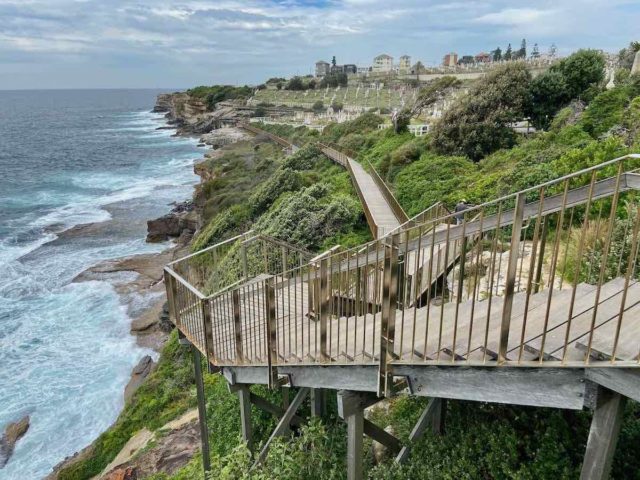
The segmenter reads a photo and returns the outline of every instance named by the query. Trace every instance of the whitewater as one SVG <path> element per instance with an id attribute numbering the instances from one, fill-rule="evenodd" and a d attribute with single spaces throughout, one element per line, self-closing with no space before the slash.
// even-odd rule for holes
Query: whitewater
<path id="1" fill-rule="evenodd" d="M 162 115 L 151 112 L 157 92 L 120 90 L 86 91 L 0 92 L 0 240 L 0 433 L 8 423 L 29 415 L 32 421 L 28 432 L 18 444 L 6 467 L 0 470 L 0 480 L 44 478 L 59 461 L 88 445 L 115 420 L 123 405 L 123 391 L 132 369 L 143 355 L 153 353 L 137 346 L 130 332 L 130 311 L 110 283 L 99 281 L 73 283 L 75 276 L 103 260 L 144 253 L 160 252 L 170 244 L 145 244 L 146 220 L 167 213 L 172 202 L 188 199 L 197 180 L 191 165 L 201 154 L 194 139 L 173 137 L 174 130 L 157 130 L 166 124 Z M 102 228 L 88 230 L 92 234 L 65 236 L 61 232 L 88 223 L 98 223 Z M 140 298 L 136 309 L 153 299 Z"/>

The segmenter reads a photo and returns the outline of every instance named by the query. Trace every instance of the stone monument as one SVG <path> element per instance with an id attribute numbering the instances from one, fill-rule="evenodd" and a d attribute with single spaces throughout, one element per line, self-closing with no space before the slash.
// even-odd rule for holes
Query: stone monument
<path id="1" fill-rule="evenodd" d="M 632 67 L 631 74 L 640 74 L 640 50 L 636 52 L 634 62 Z"/>

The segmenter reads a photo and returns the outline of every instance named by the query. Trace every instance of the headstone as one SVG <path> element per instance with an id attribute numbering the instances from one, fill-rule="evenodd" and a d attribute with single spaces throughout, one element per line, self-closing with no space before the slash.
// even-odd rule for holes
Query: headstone
<path id="1" fill-rule="evenodd" d="M 640 51 L 637 51 L 635 57 L 634 62 L 632 67 L 631 74 L 640 74 Z"/>

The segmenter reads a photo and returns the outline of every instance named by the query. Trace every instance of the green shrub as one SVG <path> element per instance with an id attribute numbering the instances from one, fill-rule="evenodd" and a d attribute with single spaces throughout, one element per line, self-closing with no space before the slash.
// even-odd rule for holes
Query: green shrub
<path id="1" fill-rule="evenodd" d="M 432 145 L 436 152 L 445 155 L 465 155 L 475 161 L 500 148 L 509 148 L 516 143 L 516 134 L 508 124 L 522 118 L 530 96 L 529 85 L 531 77 L 525 66 L 520 63 L 512 63 L 496 69 L 473 86 L 467 95 L 459 99 L 434 126 Z"/>
<path id="2" fill-rule="evenodd" d="M 282 193 L 287 192 L 295 191 L 301 188 L 302 184 L 302 180 L 299 173 L 288 168 L 280 168 L 268 179 L 257 188 L 248 200 L 253 215 L 258 215 L 267 210 Z"/>

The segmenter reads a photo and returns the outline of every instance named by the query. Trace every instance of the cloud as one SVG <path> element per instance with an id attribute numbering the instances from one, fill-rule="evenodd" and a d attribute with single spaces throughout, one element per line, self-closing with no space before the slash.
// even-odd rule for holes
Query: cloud
<path id="1" fill-rule="evenodd" d="M 555 14 L 558 11 L 552 10 L 545 10 L 526 8 L 514 9 L 513 7 L 496 12 L 488 13 L 479 17 L 475 21 L 476 23 L 494 25 L 520 26 L 535 22 Z"/>
<path id="2" fill-rule="evenodd" d="M 397 57 L 406 53 L 428 65 L 440 62 L 443 54 L 451 50 L 471 54 L 519 42 L 524 37 L 543 48 L 555 42 L 564 53 L 582 46 L 615 49 L 624 46 L 637 29 L 640 17 L 639 3 L 628 0 L 542 0 L 524 7 L 510 0 L 172 0 L 0 0 L 0 88 L 50 86 L 50 82 L 68 87 L 147 86 L 150 82 L 175 87 L 206 83 L 257 83 L 268 77 L 310 73 L 316 60 L 336 55 L 338 62 L 366 64 L 377 54 L 384 51 Z M 33 76 L 34 67 L 43 74 Z M 98 84 L 95 72 L 100 72 Z"/>

